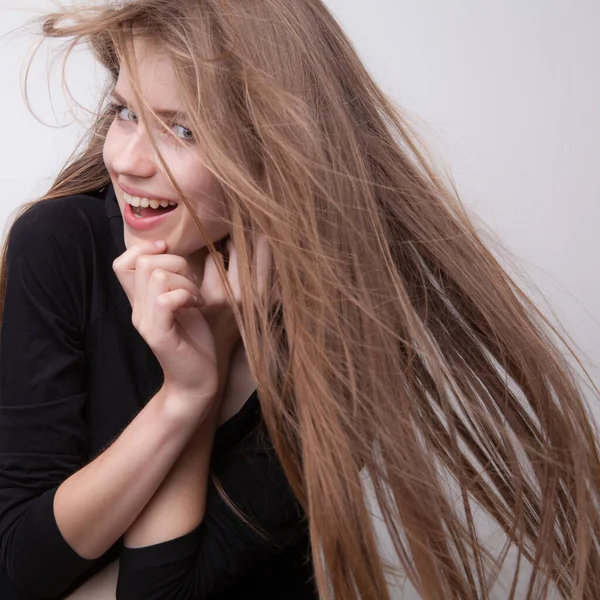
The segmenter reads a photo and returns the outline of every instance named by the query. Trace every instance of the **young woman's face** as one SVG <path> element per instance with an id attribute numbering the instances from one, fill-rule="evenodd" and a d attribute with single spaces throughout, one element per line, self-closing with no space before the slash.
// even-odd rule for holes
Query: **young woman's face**
<path id="1" fill-rule="evenodd" d="M 171 184 L 151 144 L 148 133 L 152 132 L 157 145 L 175 180 L 185 194 L 192 199 L 192 206 L 213 242 L 225 237 L 228 231 L 226 225 L 218 219 L 224 215 L 224 208 L 217 185 L 199 155 L 199 149 L 194 139 L 194 132 L 186 128 L 186 119 L 179 102 L 173 67 L 169 59 L 154 53 L 141 42 L 136 42 L 136 55 L 141 58 L 137 64 L 138 78 L 141 93 L 148 105 L 169 124 L 169 131 L 158 121 L 147 123 L 138 118 L 129 73 L 122 68 L 114 91 L 115 117 L 108 132 L 104 146 L 104 161 L 110 175 L 124 220 L 125 245 L 129 248 L 138 241 L 164 239 L 167 245 L 167 252 L 189 257 L 205 247 L 203 237 L 185 204 L 179 201 L 177 193 Z M 168 131 L 184 142 L 183 147 Z"/>

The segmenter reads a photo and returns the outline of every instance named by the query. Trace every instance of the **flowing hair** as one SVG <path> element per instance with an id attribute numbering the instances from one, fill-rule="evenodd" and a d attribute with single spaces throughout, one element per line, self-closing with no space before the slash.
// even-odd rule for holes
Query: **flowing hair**
<path id="1" fill-rule="evenodd" d="M 578 376 L 566 357 L 578 359 L 568 343 L 495 258 L 454 191 L 433 169 L 402 114 L 378 88 L 335 19 L 320 0 L 140 0 L 61 10 L 43 17 L 43 35 L 68 40 L 68 52 L 81 41 L 89 44 L 110 75 L 109 90 L 123 65 L 135 73 L 134 38 L 139 36 L 173 61 L 183 105 L 209 169 L 221 186 L 239 256 L 243 295 L 241 328 L 251 370 L 257 383 L 264 420 L 288 479 L 307 516 L 317 587 L 323 600 L 390 600 L 389 578 L 394 566 L 384 557 L 372 511 L 377 507 L 396 563 L 424 600 L 487 600 L 510 548 L 517 548 L 506 598 L 544 599 L 552 593 L 574 600 L 600 598 L 600 466 L 598 441 Z M 91 130 L 43 199 L 100 189 L 111 181 L 102 160 L 102 143 L 112 121 L 104 99 Z M 259 292 L 255 276 L 256 234 L 265 235 L 273 258 L 273 276 L 266 294 Z M 488 548 L 477 517 L 483 510 L 504 534 L 506 543 L 496 550 Z M 524 562 L 530 566 L 524 591 L 516 592 Z"/>

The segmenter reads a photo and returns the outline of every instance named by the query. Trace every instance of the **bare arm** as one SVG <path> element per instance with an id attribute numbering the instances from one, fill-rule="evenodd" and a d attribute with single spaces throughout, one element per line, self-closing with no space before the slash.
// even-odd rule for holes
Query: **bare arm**
<path id="1" fill-rule="evenodd" d="M 209 415 L 204 419 L 159 489 L 126 534 L 124 539 L 126 547 L 135 548 L 149 546 L 180 537 L 195 529 L 203 520 L 205 512 L 211 452 L 216 427 L 220 418 L 239 408 L 255 388 L 246 360 L 244 347 L 241 341 L 233 315 L 222 307 L 227 305 L 213 261 L 208 257 L 201 292 L 207 303 L 204 308 L 218 343 L 215 348 L 217 363 L 218 382 L 216 391 L 210 402 L 212 409 Z M 239 297 L 239 283 L 237 279 L 237 253 L 230 245 L 229 275 L 235 295 Z"/>
<path id="2" fill-rule="evenodd" d="M 71 547 L 82 557 L 91 559 L 99 557 L 119 539 L 135 520 L 159 486 L 198 427 L 201 417 L 190 402 L 185 409 L 179 398 L 172 396 L 163 388 L 136 417 L 113 444 L 94 460 L 63 482 L 57 490 L 54 502 L 54 508 L 57 524 L 62 534 Z"/>
<path id="3" fill-rule="evenodd" d="M 136 520 L 126 533 L 124 539 L 125 546 L 135 548 L 153 545 L 185 535 L 198 526 L 203 521 L 206 505 L 206 498 L 210 467 L 211 451 L 220 411 L 222 407 L 221 402 L 226 391 L 230 360 L 228 356 L 223 356 L 219 362 L 220 382 L 211 413 L 200 424 L 157 491 Z M 242 395 L 247 390 L 242 389 Z"/>
<path id="4" fill-rule="evenodd" d="M 215 419 L 211 417 L 203 421 L 196 431 L 155 494 L 135 521 L 125 534 L 124 542 L 127 547 L 141 547 L 155 544 L 182 536 L 194 529 L 204 518 L 211 451 L 215 428 Z"/>

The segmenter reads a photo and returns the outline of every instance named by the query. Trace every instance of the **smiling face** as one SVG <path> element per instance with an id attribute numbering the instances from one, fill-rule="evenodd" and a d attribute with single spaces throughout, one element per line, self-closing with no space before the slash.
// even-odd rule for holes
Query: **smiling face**
<path id="1" fill-rule="evenodd" d="M 111 178 L 125 223 L 124 232 L 125 244 L 127 248 L 142 240 L 165 240 L 168 252 L 193 259 L 206 252 L 204 239 L 185 204 L 180 201 L 152 146 L 149 136 L 151 131 L 158 148 L 179 187 L 190 200 L 191 204 L 212 242 L 221 239 L 228 233 L 228 226 L 219 219 L 226 214 L 219 187 L 201 159 L 193 132 L 186 128 L 186 119 L 179 101 L 174 70 L 170 59 L 152 51 L 144 42 L 136 40 L 136 56 L 141 57 L 136 65 L 139 89 L 148 106 L 169 125 L 168 129 L 155 117 L 148 123 L 143 122 L 135 105 L 130 75 L 125 68 L 121 69 L 113 94 L 114 118 L 104 144 L 104 162 Z"/>

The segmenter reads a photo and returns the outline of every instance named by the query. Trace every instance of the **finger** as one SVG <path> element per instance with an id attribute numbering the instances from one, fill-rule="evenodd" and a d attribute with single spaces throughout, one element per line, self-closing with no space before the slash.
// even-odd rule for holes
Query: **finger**
<path id="1" fill-rule="evenodd" d="M 163 253 L 166 248 L 164 243 L 157 242 L 143 241 L 129 248 L 122 254 L 114 260 L 112 266 L 115 273 L 130 301 L 133 305 L 135 281 L 135 265 L 139 257 L 143 255 L 155 255 Z"/>
<path id="2" fill-rule="evenodd" d="M 199 296 L 190 294 L 189 291 L 180 288 L 166 292 L 157 297 L 156 303 L 162 313 L 167 317 L 166 313 L 170 311 L 174 321 L 175 313 L 179 310 L 185 308 L 198 308 L 200 300 Z"/>
<path id="3" fill-rule="evenodd" d="M 181 288 L 169 291 L 160 294 L 156 299 L 155 306 L 152 317 L 152 332 L 147 336 L 151 339 L 163 339 L 173 326 L 176 318 L 177 312 L 186 308 L 198 308 L 199 297 L 192 294 L 187 290 Z"/>
<path id="4" fill-rule="evenodd" d="M 181 256 L 172 254 L 160 254 L 158 255 L 143 255 L 138 258 L 135 265 L 135 269 L 145 270 L 149 273 L 156 269 L 160 269 L 181 275 L 194 282 L 197 278 L 187 260 Z"/>
<path id="5" fill-rule="evenodd" d="M 219 262 L 225 269 L 225 258 L 221 252 L 207 254 L 205 262 L 204 276 L 201 288 L 201 293 L 207 304 L 219 304 L 227 301 L 228 297 L 217 265 Z M 237 254 L 234 249 L 232 242 L 228 240 L 222 252 L 227 256 L 227 278 L 229 282 L 234 299 L 239 304 L 241 296 L 238 274 L 238 267 Z"/>
<path id="6" fill-rule="evenodd" d="M 176 255 L 168 254 L 160 255 L 142 255 L 138 257 L 135 263 L 135 285 L 134 300 L 137 305 L 141 306 L 148 294 L 148 282 L 154 271 L 159 270 L 170 272 L 181 275 L 193 283 L 197 279 L 190 266 L 184 258 Z"/>
<path id="7" fill-rule="evenodd" d="M 200 292 L 197 286 L 187 278 L 181 275 L 160 269 L 155 269 L 149 277 L 147 288 L 147 294 L 145 301 L 150 305 L 155 301 L 158 296 L 167 292 L 179 289 L 185 290 L 192 296 L 198 297 L 198 302 L 203 303 Z"/>
<path id="8" fill-rule="evenodd" d="M 239 304 L 241 301 L 241 288 L 239 279 L 238 260 L 238 255 L 233 243 L 230 239 L 227 244 L 227 249 L 229 258 L 228 271 L 228 278 L 235 301 Z"/>
<path id="9" fill-rule="evenodd" d="M 156 335 L 154 329 L 157 318 L 155 313 L 160 310 L 158 307 L 159 298 L 166 293 L 178 290 L 184 290 L 189 297 L 196 298 L 195 305 L 199 307 L 203 304 L 198 288 L 186 278 L 181 275 L 159 269 L 152 271 L 147 284 L 147 294 L 144 298 L 140 299 L 141 304 L 134 305 L 134 313 L 133 322 L 140 332 L 144 332 L 145 336 L 152 336 Z"/>
<path id="10" fill-rule="evenodd" d="M 227 297 L 217 265 L 218 260 L 224 267 L 223 258 L 220 253 L 209 253 L 205 260 L 204 275 L 200 289 L 200 293 L 207 304 L 220 304 L 225 301 Z"/>
<path id="11" fill-rule="evenodd" d="M 166 249 L 164 242 L 160 240 L 154 242 L 148 241 L 141 241 L 130 247 L 122 254 L 113 261 L 113 268 L 121 272 L 128 270 L 134 270 L 137 259 L 143 255 L 156 255 L 164 253 Z"/>
<path id="12" fill-rule="evenodd" d="M 265 235 L 259 235 L 256 242 L 256 247 L 257 279 L 257 283 L 259 295 L 261 298 L 267 291 L 267 286 L 268 286 L 273 264 L 271 251 Z"/>

